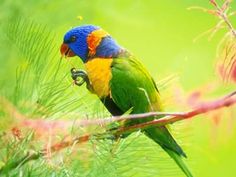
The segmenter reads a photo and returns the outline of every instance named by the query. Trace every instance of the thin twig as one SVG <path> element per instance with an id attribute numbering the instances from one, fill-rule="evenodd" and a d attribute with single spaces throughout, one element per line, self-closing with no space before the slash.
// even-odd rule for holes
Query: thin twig
<path id="1" fill-rule="evenodd" d="M 233 26 L 229 19 L 229 17 L 235 14 L 235 12 L 227 13 L 230 7 L 231 0 L 225 0 L 225 1 L 221 7 L 220 6 L 216 1 L 217 0 L 209 0 L 210 2 L 215 8 L 214 10 L 210 9 L 207 9 L 203 7 L 193 6 L 194 7 L 189 7 L 188 10 L 194 10 L 192 9 L 200 10 L 204 12 L 206 12 L 212 15 L 219 17 L 227 26 L 234 37 L 236 37 L 236 31 Z M 220 29 L 222 28 L 221 25 L 221 21 L 214 27 L 201 34 L 194 39 L 194 41 L 195 41 L 201 37 L 206 34 L 211 33 L 210 38 Z"/>
<path id="2" fill-rule="evenodd" d="M 154 116 L 162 117 L 166 118 L 166 116 L 177 117 L 185 117 L 188 112 L 146 112 L 148 113 L 135 114 L 118 116 L 106 117 L 107 118 L 93 119 L 90 120 L 86 119 L 82 120 L 77 118 L 73 119 L 73 121 L 65 120 L 51 120 L 43 119 L 45 120 L 39 119 L 33 120 L 29 118 L 23 120 L 20 125 L 22 126 L 26 126 L 27 128 L 31 128 L 35 130 L 41 129 L 41 131 L 52 129 L 61 129 L 59 130 L 70 128 L 68 127 L 75 126 L 84 127 L 93 125 L 97 125 L 104 126 L 112 122 L 119 121 L 121 121 L 133 119 L 143 119 L 151 117 L 156 117 Z M 200 102 L 200 107 L 195 108 L 194 110 L 205 109 L 209 109 L 211 112 L 212 108 L 209 108 L 209 105 L 214 106 L 212 107 L 216 106 L 220 103 L 220 104 L 224 104 L 229 99 L 235 96 L 236 95 L 236 91 L 235 91 L 217 100 L 211 102 L 201 103 Z M 15 110 L 17 108 L 13 109 L 18 112 L 19 111 Z M 74 121 L 74 120 L 78 120 L 79 121 Z M 162 118 L 163 119 L 158 119 L 160 120 L 164 119 Z M 213 108 L 216 109 L 218 108 Z"/>
<path id="3" fill-rule="evenodd" d="M 236 94 L 236 91 L 233 92 L 217 100 L 211 102 L 203 103 L 192 111 L 184 112 L 150 112 L 138 114 L 125 115 L 121 116 L 116 116 L 99 119 L 87 120 L 83 120 L 80 122 L 79 123 L 80 127 L 82 124 L 83 126 L 88 125 L 104 125 L 113 122 L 117 121 L 121 121 L 133 119 L 143 119 L 155 116 L 167 116 L 165 117 L 157 120 L 159 120 L 159 121 L 164 119 L 168 116 L 175 117 L 180 117 L 185 118 L 186 115 L 189 115 L 189 113 L 197 110 L 200 111 L 205 111 L 203 112 L 199 112 L 199 114 L 214 110 L 223 107 L 225 107 L 228 101 L 230 102 L 231 98 L 233 100 L 231 104 L 234 104 L 235 99 L 233 98 Z"/>
<path id="4" fill-rule="evenodd" d="M 218 3 L 214 0 L 210 0 L 210 3 L 214 6 L 216 7 L 218 16 L 222 18 L 223 19 L 225 23 L 228 27 L 232 33 L 235 38 L 236 36 L 236 32 L 228 17 L 227 12 L 227 11 L 229 7 L 229 5 L 231 1 L 230 0 L 226 0 L 222 6 L 221 8 Z"/>
<path id="5" fill-rule="evenodd" d="M 104 126 L 108 124 L 113 122 L 120 121 L 135 119 L 146 119 L 146 118 L 158 116 L 158 117 L 169 116 L 175 116 L 184 117 L 186 114 L 186 112 L 146 112 L 148 113 L 135 114 L 119 116 L 106 117 L 106 118 L 93 119 L 87 120 L 89 119 L 80 119 L 76 118 L 74 119 L 78 121 L 60 120 L 40 120 L 42 119 L 37 120 L 27 119 L 25 120 L 20 124 L 35 129 L 41 128 L 42 129 L 53 129 L 60 128 L 60 129 L 64 128 L 68 128 L 72 126 L 84 127 L 88 126 L 97 125 Z M 208 104 L 214 104 L 217 102 L 223 101 L 223 100 L 231 97 L 235 95 L 234 91 L 230 96 L 219 99 L 219 100 L 207 103 L 202 103 L 202 107 L 206 106 Z"/>

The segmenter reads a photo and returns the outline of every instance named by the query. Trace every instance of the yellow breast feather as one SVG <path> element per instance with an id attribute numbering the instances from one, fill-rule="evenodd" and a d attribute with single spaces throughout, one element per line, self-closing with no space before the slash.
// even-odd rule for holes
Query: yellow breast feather
<path id="1" fill-rule="evenodd" d="M 108 96 L 110 92 L 110 86 L 109 84 L 112 76 L 110 67 L 113 59 L 101 58 L 95 58 L 86 62 L 85 65 L 87 71 L 88 77 L 92 86 L 94 93 L 97 94 L 100 98 Z"/>

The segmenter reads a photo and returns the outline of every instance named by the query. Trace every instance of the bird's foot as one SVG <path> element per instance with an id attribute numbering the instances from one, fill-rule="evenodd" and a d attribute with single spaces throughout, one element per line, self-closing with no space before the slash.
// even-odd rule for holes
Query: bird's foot
<path id="1" fill-rule="evenodd" d="M 83 70 L 77 70 L 74 68 L 72 68 L 71 71 L 71 76 L 74 81 L 75 84 L 79 86 L 82 86 L 86 81 L 86 84 L 88 84 L 88 80 L 89 81 L 87 73 Z"/>
<path id="2" fill-rule="evenodd" d="M 80 70 L 78 70 L 74 68 L 72 68 L 71 71 L 71 76 L 74 81 L 75 84 L 79 86 L 82 86 L 85 82 L 86 84 L 86 86 L 89 91 L 93 93 L 93 89 L 87 74 L 86 71 L 82 70 L 78 69 Z"/>

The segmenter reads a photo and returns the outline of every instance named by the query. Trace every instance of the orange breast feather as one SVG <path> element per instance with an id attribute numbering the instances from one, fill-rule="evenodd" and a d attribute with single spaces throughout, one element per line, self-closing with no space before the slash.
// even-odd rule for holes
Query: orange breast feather
<path id="1" fill-rule="evenodd" d="M 110 68 L 112 61 L 112 59 L 96 58 L 94 58 L 85 63 L 85 65 L 89 79 L 93 88 L 95 94 L 97 94 L 100 98 L 108 96 L 110 92 L 110 86 L 109 84 L 112 76 L 111 73 L 111 68 Z"/>

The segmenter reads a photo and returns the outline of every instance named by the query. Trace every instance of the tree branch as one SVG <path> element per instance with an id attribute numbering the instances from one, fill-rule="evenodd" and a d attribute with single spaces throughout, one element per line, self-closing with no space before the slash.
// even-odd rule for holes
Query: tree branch
<path id="1" fill-rule="evenodd" d="M 236 103 L 236 98 L 232 98 L 236 95 L 236 91 L 233 92 L 217 100 L 211 101 L 212 102 L 201 103 L 199 107 L 198 107 L 193 110 L 185 112 L 150 112 L 138 114 L 125 115 L 121 116 L 114 116 L 101 119 L 89 120 L 83 120 L 78 123 L 79 126 L 84 125 L 82 126 L 91 125 L 105 125 L 109 123 L 117 121 L 121 121 L 133 119 L 143 119 L 155 116 L 165 116 L 165 117 L 157 120 L 153 120 L 158 122 L 156 123 L 160 123 L 163 121 L 168 120 L 167 124 L 176 122 L 181 120 L 190 118 L 195 116 L 201 114 L 218 109 L 223 107 L 227 107 L 232 105 Z M 152 121 L 149 123 L 154 122 Z M 175 119 L 178 118 L 178 120 Z"/>
<path id="2" fill-rule="evenodd" d="M 204 103 L 195 109 L 185 112 L 177 112 L 173 113 L 167 112 L 151 112 L 140 114 L 135 114 L 123 116 L 116 116 L 111 118 L 107 118 L 104 120 L 99 119 L 95 120 L 95 124 L 101 123 L 106 124 L 115 121 L 127 120 L 132 119 L 142 119 L 154 116 L 165 116 L 165 117 L 151 121 L 131 126 L 127 127 L 121 127 L 114 130 L 110 130 L 104 133 L 96 134 L 89 134 L 81 136 L 76 137 L 72 140 L 59 142 L 55 144 L 48 148 L 43 149 L 37 152 L 32 150 L 30 154 L 30 152 L 25 156 L 21 159 L 13 163 L 7 164 L 0 169 L 0 174 L 4 173 L 6 170 L 8 171 L 16 168 L 32 160 L 35 160 L 48 154 L 48 152 L 53 153 L 61 150 L 75 144 L 80 144 L 89 141 L 93 137 L 99 139 L 106 139 L 108 135 L 118 136 L 124 133 L 133 132 L 137 130 L 144 129 L 151 126 L 161 126 L 174 123 L 180 121 L 194 117 L 198 115 L 202 114 L 222 108 L 227 107 L 233 106 L 236 102 L 236 97 L 235 99 L 236 91 L 224 97 L 214 101 Z"/>

